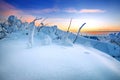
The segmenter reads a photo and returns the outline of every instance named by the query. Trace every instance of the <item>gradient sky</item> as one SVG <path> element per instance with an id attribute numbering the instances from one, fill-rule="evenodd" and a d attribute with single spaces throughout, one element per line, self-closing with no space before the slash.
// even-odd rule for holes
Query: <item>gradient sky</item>
<path id="1" fill-rule="evenodd" d="M 23 0 L 0 0 L 0 18 L 2 19 L 3 17 L 11 15 L 11 14 L 14 15 L 18 16 L 20 18 L 22 15 L 22 20 L 30 22 L 31 21 L 36 17 L 41 17 L 45 18 L 48 17 L 48 18 L 45 22 L 46 24 L 51 25 L 58 25 L 60 29 L 64 29 L 65 31 L 69 25 L 70 19 L 73 18 L 71 28 L 72 31 L 76 30 L 85 22 L 87 23 L 83 29 L 83 31 L 120 31 L 120 8 L 119 10 L 120 4 L 120 0 Z"/>

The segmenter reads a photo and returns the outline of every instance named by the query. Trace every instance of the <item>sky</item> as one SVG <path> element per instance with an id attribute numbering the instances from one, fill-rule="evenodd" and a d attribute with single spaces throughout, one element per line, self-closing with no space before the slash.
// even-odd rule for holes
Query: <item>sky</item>
<path id="1" fill-rule="evenodd" d="M 87 24 L 83 27 L 82 31 L 120 31 L 120 8 L 119 10 L 120 4 L 120 0 L 23 0 L 0 0 L 0 18 L 7 17 L 10 15 L 15 15 L 22 19 L 23 21 L 27 21 L 30 22 L 37 17 L 47 18 L 45 22 L 43 22 L 47 25 L 58 25 L 60 29 L 66 30 L 68 27 L 71 19 L 72 17 L 72 22 L 70 30 L 73 31 L 77 31 L 80 26 L 84 23 L 86 23 Z M 40 23 L 40 20 L 39 22 L 36 23 Z"/>

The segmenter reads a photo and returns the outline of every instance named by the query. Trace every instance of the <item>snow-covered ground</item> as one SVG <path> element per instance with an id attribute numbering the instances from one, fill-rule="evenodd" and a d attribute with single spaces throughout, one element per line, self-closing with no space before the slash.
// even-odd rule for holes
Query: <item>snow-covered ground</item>
<path id="1" fill-rule="evenodd" d="M 108 42 L 104 42 L 90 39 L 79 36 L 78 37 L 74 45 L 73 42 L 75 39 L 76 35 L 72 33 L 63 31 L 57 28 L 57 26 L 51 26 L 53 27 L 43 25 L 38 27 L 35 27 L 35 20 L 38 20 L 36 19 L 32 21 L 34 22 L 28 23 L 24 23 L 16 17 L 14 16 L 10 16 L 6 22 L 7 23 L 0 23 L 0 80 L 119 80 L 120 78 L 120 48 L 118 45 L 112 44 Z"/>
<path id="2" fill-rule="evenodd" d="M 52 43 L 48 45 L 37 45 L 32 48 L 28 48 L 27 46 L 27 42 L 23 39 L 24 40 L 18 39 L 9 39 L 5 38 L 5 39 L 0 40 L 0 80 L 119 80 L 120 78 L 120 62 L 108 55 L 107 54 L 90 47 L 88 47 L 81 45 L 66 46 L 58 45 Z"/>
<path id="3" fill-rule="evenodd" d="M 107 54 L 112 55 L 110 56 L 115 56 L 113 57 L 120 61 L 120 46 L 118 45 L 116 45 L 106 41 L 107 42 L 103 41 L 100 41 L 92 39 L 85 38 L 81 36 L 80 35 L 76 41 L 76 44 L 80 44 L 86 46 L 92 47 L 106 53 Z M 72 40 L 73 41 L 75 37 L 75 36 L 76 35 L 73 34 L 69 35 L 70 40 Z"/>

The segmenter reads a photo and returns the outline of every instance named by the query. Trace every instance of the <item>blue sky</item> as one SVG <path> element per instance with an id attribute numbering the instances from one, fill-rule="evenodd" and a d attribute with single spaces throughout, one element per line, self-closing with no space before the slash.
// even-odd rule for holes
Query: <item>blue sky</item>
<path id="1" fill-rule="evenodd" d="M 95 29 L 93 28 L 100 30 L 98 29 L 104 30 L 103 26 L 104 28 L 105 26 L 105 30 L 108 29 L 108 30 L 113 28 L 113 30 L 115 29 L 120 30 L 120 22 L 119 24 L 120 18 L 120 9 L 119 11 L 120 4 L 120 0 L 23 0 L 1 0 L 1 4 L 3 4 L 2 8 L 0 8 L 0 9 L 3 13 L 3 15 L 6 11 L 6 14 L 10 13 L 9 16 L 11 13 L 18 16 L 43 17 L 47 17 L 52 20 L 49 20 L 48 22 L 57 24 L 57 23 L 61 26 L 67 26 L 69 23 L 69 19 L 72 18 L 73 18 L 73 27 L 76 26 L 78 27 L 84 22 L 88 23 L 87 26 L 92 29 Z M 4 7 L 4 4 L 7 4 L 7 7 Z M 2 14 L 2 13 L 0 14 L 1 16 Z M 8 9 L 6 8 L 9 7 Z M 63 25 L 60 25 L 61 24 Z"/>

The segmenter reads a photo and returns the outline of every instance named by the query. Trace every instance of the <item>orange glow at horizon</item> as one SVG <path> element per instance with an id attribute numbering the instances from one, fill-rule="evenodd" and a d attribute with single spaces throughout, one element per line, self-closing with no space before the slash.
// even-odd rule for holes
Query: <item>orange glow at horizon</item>
<path id="1" fill-rule="evenodd" d="M 114 26 L 106 25 L 101 27 L 101 26 L 96 25 L 92 24 L 94 25 L 91 24 L 89 25 L 90 22 L 89 21 L 87 25 L 87 21 L 86 24 L 81 30 L 81 32 L 87 32 L 92 31 L 90 32 L 95 31 L 120 31 L 120 26 Z M 59 19 L 55 19 L 51 18 L 53 19 L 49 19 L 44 23 L 48 23 L 48 26 L 52 26 L 57 25 L 59 29 L 63 29 L 61 30 L 67 31 L 69 24 L 69 20 L 71 19 L 65 19 L 67 20 L 62 19 L 58 20 Z M 79 23 L 79 21 L 73 21 L 71 25 L 70 30 L 72 32 L 77 32 L 79 28 L 83 23 L 84 22 Z M 26 20 L 24 21 L 30 22 L 34 20 L 36 18 L 33 17 L 29 17 L 31 18 L 26 18 Z M 38 26 L 40 24 L 40 20 L 36 22 L 36 26 Z"/>

